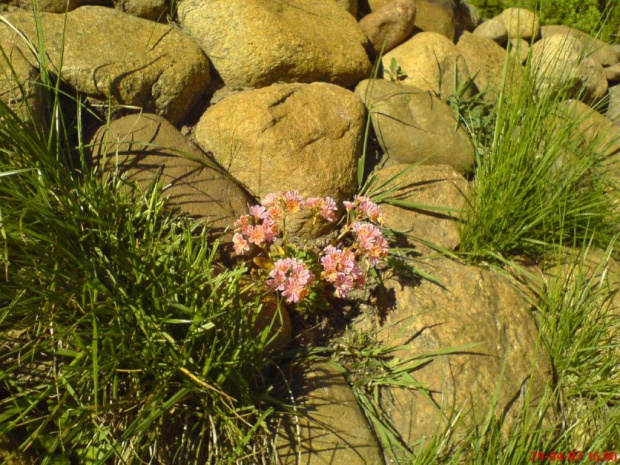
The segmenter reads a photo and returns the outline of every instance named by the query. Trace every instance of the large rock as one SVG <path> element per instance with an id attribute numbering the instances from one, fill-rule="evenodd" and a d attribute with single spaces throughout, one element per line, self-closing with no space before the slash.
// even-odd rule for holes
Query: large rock
<path id="1" fill-rule="evenodd" d="M 523 70 L 520 64 L 512 59 L 506 64 L 508 57 L 504 48 L 493 41 L 468 32 L 463 32 L 457 44 L 457 48 L 464 58 L 473 77 L 475 85 L 483 94 L 483 98 L 491 103 L 495 102 L 502 88 L 508 94 L 514 86 L 519 86 Z"/>
<path id="2" fill-rule="evenodd" d="M 134 17 L 111 8 L 84 6 L 64 15 L 41 13 L 41 26 L 46 39 L 45 46 L 51 69 L 57 73 L 62 60 L 62 78 L 81 92 L 102 99 L 110 99 L 115 103 L 141 107 L 146 111 L 155 112 L 175 124 L 183 120 L 204 92 L 209 84 L 209 70 L 207 57 L 187 36 L 175 28 Z M 33 43 L 37 44 L 36 28 L 32 12 L 15 12 L 5 15 L 7 20 L 23 31 Z M 19 38 L 4 24 L 0 24 L 0 39 L 4 38 L 22 47 L 24 41 Z"/>
<path id="3" fill-rule="evenodd" d="M 491 40 L 499 45 L 503 45 L 507 43 L 508 39 L 508 31 L 505 26 L 503 22 L 497 20 L 491 19 L 480 24 L 473 32 L 474 35 L 485 39 Z"/>
<path id="4" fill-rule="evenodd" d="M 44 99 L 40 79 L 39 70 L 30 64 L 21 51 L 15 45 L 0 41 L 0 100 L 25 122 L 29 123 L 40 129 L 45 128 L 45 114 Z"/>
<path id="5" fill-rule="evenodd" d="M 277 432 L 276 463 L 283 465 L 331 465 L 336 464 L 359 465 L 377 465 L 383 463 L 382 455 L 378 444 L 359 406 L 351 388 L 342 374 L 328 363 L 314 363 L 298 367 L 290 377 L 294 389 L 296 415 L 283 415 Z"/>
<path id="6" fill-rule="evenodd" d="M 606 114 L 606 117 L 613 122 L 614 122 L 617 127 L 620 127 L 620 85 L 616 85 L 609 88 L 608 92 L 609 98 L 608 106 Z"/>
<path id="7" fill-rule="evenodd" d="M 603 66 L 611 66 L 619 62 L 618 55 L 612 46 L 581 31 L 567 26 L 559 25 L 541 26 L 541 35 L 543 39 L 555 35 L 570 35 L 580 40 L 583 44 L 587 55 L 598 63 Z"/>
<path id="8" fill-rule="evenodd" d="M 567 100 L 560 103 L 550 117 L 550 124 L 554 125 L 561 124 L 578 124 L 572 135 L 571 145 L 575 148 L 575 153 L 579 153 L 579 146 L 594 147 L 601 153 L 604 158 L 604 165 L 609 175 L 620 185 L 620 129 L 607 118 L 587 105 L 577 100 Z"/>
<path id="9" fill-rule="evenodd" d="M 71 11 L 83 5 L 95 3 L 91 0 L 37 0 L 38 6 L 40 12 L 59 13 L 64 13 L 68 11 Z M 33 0 L 18 0 L 15 2 L 19 8 L 30 12 L 33 8 Z"/>
<path id="10" fill-rule="evenodd" d="M 468 181 L 450 166 L 444 165 L 413 167 L 401 164 L 383 168 L 375 172 L 377 186 L 387 183 L 379 192 L 394 189 L 383 202 L 381 207 L 385 215 L 385 226 L 403 234 L 407 246 L 413 246 L 424 253 L 434 250 L 425 243 L 431 243 L 448 250 L 455 249 L 460 243 L 458 219 L 462 210 L 465 206 L 468 187 Z M 418 208 L 401 205 L 389 204 L 393 201 L 417 204 Z"/>
<path id="11" fill-rule="evenodd" d="M 456 93 L 457 87 L 470 79 L 470 74 L 465 60 L 454 44 L 443 35 L 433 32 L 423 32 L 415 35 L 407 41 L 383 56 L 382 61 L 384 69 L 389 69 L 392 59 L 396 61 L 406 76 L 401 82 L 407 85 L 415 86 L 422 89 L 431 91 L 445 100 Z M 471 88 L 465 96 L 472 96 Z"/>
<path id="12" fill-rule="evenodd" d="M 455 14 L 457 6 L 453 0 L 416 0 L 416 7 L 417 11 L 415 25 L 417 29 L 426 32 L 436 32 L 445 36 L 450 40 L 453 40 L 455 35 Z M 394 0 L 368 0 L 369 7 L 373 12 L 378 10 Z"/>
<path id="13" fill-rule="evenodd" d="M 342 8 L 350 13 L 354 18 L 357 16 L 358 8 L 358 0 L 335 0 L 338 5 Z"/>
<path id="14" fill-rule="evenodd" d="M 572 35 L 568 34 L 557 34 L 545 38 L 533 44 L 531 48 L 533 72 L 536 80 L 536 87 L 539 95 L 545 95 L 563 90 L 568 91 L 569 95 L 579 95 L 585 102 L 591 102 L 601 98 L 606 94 L 608 85 L 602 66 L 592 59 L 587 57 L 583 43 Z"/>
<path id="15" fill-rule="evenodd" d="M 240 93 L 226 98 L 207 110 L 196 126 L 196 140 L 203 149 L 212 153 L 218 162 L 255 195 L 261 198 L 271 192 L 298 190 L 303 196 L 330 196 L 340 201 L 351 196 L 356 190 L 356 167 L 361 148 L 365 117 L 365 109 L 359 98 L 348 90 L 326 83 L 307 84 L 275 84 L 269 87 Z M 302 216 L 287 223 L 287 230 L 297 234 L 316 236 L 326 231 L 325 223 L 308 221 Z"/>
<path id="16" fill-rule="evenodd" d="M 210 230 L 213 235 L 219 235 L 241 215 L 247 213 L 247 206 L 251 201 L 225 171 L 219 167 L 166 120 L 156 115 L 142 114 L 123 117 L 101 128 L 93 138 L 93 165 L 105 173 L 110 173 L 118 169 L 126 174 L 128 180 L 136 182 L 143 188 L 148 186 L 160 172 L 160 182 L 164 186 L 163 193 L 170 206 L 189 216 L 207 219 Z"/>
<path id="17" fill-rule="evenodd" d="M 202 0 L 184 0 L 179 3 L 178 14 L 181 24 L 196 40 L 209 57 L 215 69 L 226 85 L 241 87 L 264 87 L 276 82 L 304 82 L 325 81 L 348 87 L 370 75 L 372 66 L 365 49 L 370 46 L 366 37 L 353 17 L 333 0 L 314 0 L 310 2 L 302 0 L 215 0 L 206 2 Z"/>
<path id="18" fill-rule="evenodd" d="M 158 21 L 162 19 L 167 11 L 170 3 L 168 0 L 114 0 L 114 7 L 119 10 L 131 15 L 154 21 Z"/>
<path id="19" fill-rule="evenodd" d="M 615 65 L 604 68 L 604 71 L 606 79 L 611 82 L 615 82 L 620 81 L 620 63 L 615 64 Z"/>
<path id="20" fill-rule="evenodd" d="M 510 38 L 518 38 L 529 39 L 538 37 L 540 30 L 540 22 L 536 14 L 526 9 L 520 8 L 507 8 L 498 15 L 494 19 L 503 23 L 506 27 Z"/>
<path id="21" fill-rule="evenodd" d="M 461 173 L 465 173 L 472 167 L 474 160 L 474 147 L 463 127 L 458 125 L 449 106 L 430 93 L 412 86 L 408 86 L 384 80 L 367 80 L 361 82 L 354 91 L 363 99 L 370 113 L 374 130 L 382 149 L 387 155 L 389 164 L 406 163 L 420 163 L 428 165 L 448 164 Z"/>
<path id="22" fill-rule="evenodd" d="M 416 13 L 416 5 L 415 0 L 394 0 L 381 8 L 367 15 L 359 22 L 360 26 L 369 39 L 376 53 L 385 53 L 391 50 L 405 40 L 413 30 Z"/>
<path id="23" fill-rule="evenodd" d="M 457 36 L 464 31 L 473 32 L 482 21 L 481 12 L 476 6 L 470 4 L 464 0 L 460 0 L 456 6 L 454 22 L 455 22 Z"/>
<path id="24" fill-rule="evenodd" d="M 441 285 L 424 280 L 420 283 L 391 281 L 387 283 L 390 294 L 393 298 L 392 307 L 387 310 L 385 322 L 377 338 L 387 346 L 404 346 L 393 355 L 402 360 L 436 351 L 467 346 L 463 351 L 448 355 L 435 356 L 432 362 L 412 372 L 411 376 L 428 389 L 433 403 L 416 390 L 396 387 L 385 388 L 382 393 L 382 402 L 392 423 L 406 444 L 412 444 L 424 437 L 428 438 L 443 430 L 457 414 L 465 426 L 482 422 L 496 397 L 497 403 L 494 409 L 496 415 L 503 418 L 503 432 L 508 431 L 514 424 L 527 401 L 530 409 L 541 398 L 546 389 L 552 387 L 553 373 L 549 357 L 542 342 L 538 339 L 535 321 L 528 308 L 509 280 L 498 273 L 441 258 L 434 260 L 421 260 L 417 266 L 435 277 Z"/>
<path id="25" fill-rule="evenodd" d="M 529 42 L 523 39 L 513 38 L 508 41 L 507 48 L 509 54 L 517 59 L 519 63 L 525 63 L 529 55 L 530 47 Z"/>

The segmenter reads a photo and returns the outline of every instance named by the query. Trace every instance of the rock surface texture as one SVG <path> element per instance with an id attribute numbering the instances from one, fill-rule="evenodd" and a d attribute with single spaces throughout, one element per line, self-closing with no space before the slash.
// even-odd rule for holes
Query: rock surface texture
<path id="1" fill-rule="evenodd" d="M 415 0 L 394 0 L 381 8 L 367 15 L 360 20 L 359 24 L 363 31 L 369 39 L 374 49 L 375 53 L 385 53 L 391 50 L 406 39 L 413 31 L 416 14 L 416 5 Z"/>
<path id="2" fill-rule="evenodd" d="M 428 165 L 446 164 L 451 166 L 460 173 L 465 173 L 472 167 L 474 160 L 474 147 L 464 129 L 458 125 L 449 106 L 430 93 L 412 86 L 407 86 L 385 80 L 365 80 L 357 86 L 355 91 L 365 103 L 369 111 L 377 138 L 390 164 L 405 163 L 403 164 L 420 163 Z"/>
<path id="3" fill-rule="evenodd" d="M 197 42 L 209 57 L 213 66 L 226 85 L 241 87 L 264 87 L 276 82 L 303 82 L 324 81 L 348 87 L 369 76 L 372 66 L 366 51 L 370 44 L 353 16 L 331 0 L 315 0 L 308 2 L 301 0 L 215 0 L 207 2 L 200 0 L 184 0 L 179 3 L 178 13 L 181 24 Z"/>
<path id="4" fill-rule="evenodd" d="M 195 218 L 203 218 L 207 220 L 211 231 L 214 235 L 222 234 L 241 215 L 247 213 L 247 206 L 250 200 L 236 183 L 219 167 L 166 120 L 156 115 L 143 114 L 127 116 L 116 120 L 107 128 L 103 127 L 93 138 L 93 165 L 98 167 L 104 172 L 113 172 L 117 169 L 125 173 L 129 181 L 137 182 L 142 188 L 146 188 L 159 174 L 163 189 L 163 196 L 168 199 L 170 205 L 185 214 Z"/>
<path id="5" fill-rule="evenodd" d="M 337 200 L 348 199 L 356 189 L 356 165 L 361 149 L 365 118 L 365 109 L 359 98 L 348 90 L 326 83 L 307 84 L 276 84 L 266 88 L 244 92 L 228 97 L 212 107 L 206 112 L 196 126 L 196 140 L 203 149 L 212 153 L 216 160 L 247 188 L 251 193 L 260 198 L 271 192 L 298 190 L 303 196 L 330 196 Z M 287 229 L 294 233 L 312 236 L 325 232 L 326 225 L 321 222 L 306 221 L 301 217 L 287 224 Z"/>
<path id="6" fill-rule="evenodd" d="M 524 404 L 525 392 L 529 389 L 529 401 L 535 403 L 552 384 L 552 370 L 550 360 L 545 349 L 537 340 L 537 331 L 533 317 L 508 279 L 496 273 L 471 266 L 462 265 L 443 258 L 423 261 L 420 266 L 438 280 L 441 286 L 424 280 L 420 285 L 410 282 L 389 282 L 394 306 L 387 311 L 385 324 L 377 335 L 382 342 L 390 346 L 405 346 L 394 355 L 402 360 L 429 352 L 450 348 L 467 347 L 458 353 L 434 357 L 433 362 L 411 373 L 412 377 L 427 387 L 433 403 L 429 402 L 421 393 L 410 389 L 391 387 L 383 391 L 382 400 L 392 422 L 408 445 L 445 429 L 453 416 L 460 412 L 462 423 L 469 424 L 475 419 L 479 420 L 486 415 L 493 398 L 497 396 L 496 413 L 505 417 L 504 428 L 509 428 L 517 418 Z"/>
<path id="7" fill-rule="evenodd" d="M 423 253 L 434 250 L 426 243 L 434 244 L 446 249 L 455 249 L 460 243 L 458 219 L 462 210 L 465 206 L 468 187 L 468 181 L 451 167 L 446 165 L 426 166 L 394 165 L 379 170 L 375 173 L 378 185 L 389 183 L 381 190 L 396 189 L 381 206 L 386 218 L 385 226 L 396 231 L 402 232 L 403 246 L 408 247 L 412 246 Z M 408 202 L 421 206 L 418 208 L 407 208 L 401 205 L 392 205 L 390 201 Z"/>
<path id="8" fill-rule="evenodd" d="M 119 104 L 137 106 L 165 117 L 174 124 L 184 119 L 209 85 L 209 70 L 207 57 L 187 36 L 175 28 L 134 17 L 111 8 L 84 6 L 73 11 L 65 16 L 49 13 L 41 13 L 42 29 L 46 37 L 46 51 L 53 71 L 60 74 L 65 81 L 80 91 L 92 96 Z M 22 30 L 33 42 L 37 44 L 35 23 L 31 12 L 16 12 L 4 15 L 13 25 Z M 0 37 L 23 48 L 25 43 L 4 24 L 0 24 Z M 62 70 L 58 69 L 62 59 Z M 25 55 L 31 58 L 29 50 Z"/>

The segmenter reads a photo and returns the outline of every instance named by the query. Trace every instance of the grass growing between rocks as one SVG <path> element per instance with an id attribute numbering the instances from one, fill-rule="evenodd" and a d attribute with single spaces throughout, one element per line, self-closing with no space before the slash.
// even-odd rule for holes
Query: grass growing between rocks
<path id="1" fill-rule="evenodd" d="M 22 123 L 6 106 L 0 106 L 0 281 L 0 435 L 12 438 L 17 451 L 26 451 L 44 463 L 224 463 L 238 459 L 243 463 L 262 463 L 267 449 L 263 419 L 271 413 L 269 408 L 259 409 L 262 393 L 262 376 L 269 362 L 267 330 L 257 335 L 252 323 L 261 305 L 239 281 L 244 268 L 226 269 L 214 265 L 218 245 L 209 242 L 205 225 L 168 214 L 157 185 L 142 193 L 115 174 L 103 182 L 99 176 L 70 170 L 57 147 Z"/>

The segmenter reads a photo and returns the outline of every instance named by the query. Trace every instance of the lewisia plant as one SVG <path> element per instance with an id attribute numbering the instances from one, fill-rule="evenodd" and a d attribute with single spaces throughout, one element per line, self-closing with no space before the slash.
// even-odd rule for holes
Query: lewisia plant
<path id="1" fill-rule="evenodd" d="M 325 286 L 332 289 L 333 295 L 339 298 L 346 297 L 349 292 L 364 286 L 369 269 L 376 266 L 388 255 L 388 244 L 379 227 L 384 221 L 383 214 L 378 206 L 367 197 L 357 196 L 350 202 L 343 202 L 347 215 L 346 223 L 333 243 L 315 255 L 301 251 L 294 246 L 286 244 L 286 216 L 303 210 L 311 212 L 316 219 L 328 222 L 335 222 L 338 208 L 336 202 L 330 197 L 313 197 L 304 199 L 297 191 L 269 193 L 259 205 L 250 206 L 248 214 L 242 215 L 234 224 L 233 246 L 236 254 L 248 257 L 266 275 L 265 284 L 270 288 L 279 292 L 288 303 L 301 303 L 313 289 Z"/>

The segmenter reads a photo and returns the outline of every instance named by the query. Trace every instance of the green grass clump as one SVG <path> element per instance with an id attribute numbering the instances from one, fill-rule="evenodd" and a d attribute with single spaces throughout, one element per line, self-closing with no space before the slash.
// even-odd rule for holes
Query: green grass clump
<path id="1" fill-rule="evenodd" d="M 465 120 L 476 146 L 476 171 L 468 206 L 463 218 L 460 251 L 480 260 L 521 253 L 538 260 L 552 244 L 582 243 L 592 236 L 596 245 L 606 247 L 620 228 L 620 213 L 615 206 L 618 199 L 618 192 L 613 186 L 604 160 L 610 145 L 601 138 L 584 143 L 576 138 L 582 118 L 567 118 L 560 101 L 567 95 L 563 92 L 536 97 L 534 78 L 526 71 L 521 84 L 502 96 L 492 114 L 492 125 L 487 127 Z"/>
<path id="2" fill-rule="evenodd" d="M 115 174 L 104 181 L 98 176 L 69 170 L 43 139 L 28 129 L 5 105 L 0 108 L 0 339 L 0 434 L 21 438 L 19 451 L 27 450 L 46 463 L 227 463 L 232 460 L 258 464 L 265 452 L 260 429 L 270 409 L 258 410 L 261 376 L 269 362 L 267 329 L 256 335 L 252 323 L 261 306 L 238 281 L 245 268 L 225 269 L 215 266 L 216 246 L 208 241 L 204 224 L 173 216 L 166 210 L 157 184 L 142 193 Z"/>

